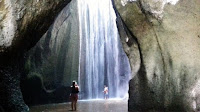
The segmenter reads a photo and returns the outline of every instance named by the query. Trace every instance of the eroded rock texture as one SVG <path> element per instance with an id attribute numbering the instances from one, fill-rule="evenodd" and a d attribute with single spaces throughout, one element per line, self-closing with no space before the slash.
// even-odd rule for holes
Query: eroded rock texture
<path id="1" fill-rule="evenodd" d="M 168 0 L 137 0 L 139 1 L 125 0 L 114 0 L 117 9 L 124 23 L 124 29 L 128 28 L 125 33 L 121 32 L 122 39 L 124 40 L 124 48 L 129 58 L 133 72 L 129 85 L 129 112 L 142 111 L 175 111 L 188 112 L 200 110 L 200 99 L 199 95 L 200 81 L 200 15 L 200 0 L 182 0 L 178 1 L 176 0 L 172 1 Z M 120 24 L 118 19 L 118 26 Z M 139 59 L 141 61 L 135 61 Z"/>
<path id="2" fill-rule="evenodd" d="M 23 100 L 20 88 L 21 69 L 23 66 L 23 53 L 35 45 L 38 40 L 39 40 L 49 27 L 60 10 L 70 2 L 70 0 L 58 0 L 54 1 L 50 0 L 0 0 L 0 89 L 0 110 L 8 112 L 17 112 L 28 111 L 28 107 L 25 104 Z"/>
<path id="3" fill-rule="evenodd" d="M 72 1 L 62 10 L 54 22 L 49 29 L 43 36 L 37 44 L 27 53 L 25 67 L 27 76 L 23 80 L 23 93 L 25 102 L 29 104 L 54 103 L 59 102 L 64 102 L 69 101 L 69 97 L 71 82 L 74 80 L 78 81 L 79 54 L 79 29 L 78 22 L 79 24 L 78 16 L 77 1 Z M 39 88 L 34 90 L 30 87 Z M 41 84 L 37 86 L 37 84 Z"/>

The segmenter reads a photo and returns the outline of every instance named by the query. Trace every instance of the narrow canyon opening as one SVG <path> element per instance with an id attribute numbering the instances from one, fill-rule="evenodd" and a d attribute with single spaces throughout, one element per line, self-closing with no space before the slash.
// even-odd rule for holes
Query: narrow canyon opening
<path id="1" fill-rule="evenodd" d="M 73 1 L 64 8 L 59 14 L 47 32 L 42 37 L 36 45 L 26 54 L 25 69 L 25 78 L 22 77 L 22 84 L 21 84 L 23 96 L 25 101 L 28 105 L 35 105 L 42 104 L 66 102 L 70 101 L 69 96 L 71 91 L 70 87 L 73 80 L 77 81 L 80 88 L 79 95 L 79 100 L 87 100 L 104 99 L 104 86 L 108 86 L 108 95 L 109 99 L 125 99 L 126 105 L 127 105 L 129 82 L 131 74 L 131 70 L 128 58 L 123 49 L 116 23 L 116 15 L 111 0 L 99 0 L 95 1 L 91 0 L 81 0 L 77 1 Z"/>

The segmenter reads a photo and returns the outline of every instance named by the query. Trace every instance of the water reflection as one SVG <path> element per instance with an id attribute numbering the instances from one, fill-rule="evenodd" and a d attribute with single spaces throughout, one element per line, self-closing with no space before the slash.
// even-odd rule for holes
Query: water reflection
<path id="1" fill-rule="evenodd" d="M 78 108 L 78 112 L 126 112 L 128 111 L 127 106 L 127 100 L 121 100 L 117 99 L 119 100 L 113 99 L 109 99 L 105 100 L 91 100 L 83 101 L 79 101 Z"/>
<path id="2" fill-rule="evenodd" d="M 128 112 L 128 108 L 127 100 L 121 99 L 108 99 L 106 100 L 100 99 L 96 100 L 82 100 L 78 101 L 78 107 L 76 112 Z M 30 112 L 70 112 L 71 109 L 70 104 L 71 103 L 64 103 L 60 104 L 52 104 L 48 105 L 36 106 L 30 107 Z"/>

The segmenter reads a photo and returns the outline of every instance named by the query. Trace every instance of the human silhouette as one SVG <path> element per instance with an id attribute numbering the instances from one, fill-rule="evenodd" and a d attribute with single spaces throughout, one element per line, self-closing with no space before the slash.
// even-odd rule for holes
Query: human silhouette
<path id="1" fill-rule="evenodd" d="M 76 82 L 77 81 L 74 81 L 72 82 L 71 91 L 70 97 L 71 101 L 71 105 L 72 111 L 75 110 L 76 111 L 77 107 L 76 109 L 77 105 L 76 107 L 77 103 L 79 90 L 79 87 Z"/>
<path id="2" fill-rule="evenodd" d="M 104 94 L 104 99 L 108 99 L 108 88 L 105 84 L 104 86 L 104 92 L 103 90 Z"/>

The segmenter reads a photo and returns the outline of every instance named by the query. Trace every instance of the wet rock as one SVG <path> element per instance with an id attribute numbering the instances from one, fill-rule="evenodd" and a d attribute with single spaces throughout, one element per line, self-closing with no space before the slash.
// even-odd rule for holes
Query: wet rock
<path id="1" fill-rule="evenodd" d="M 55 17 L 58 13 L 64 6 L 70 2 L 70 0 L 59 0 L 55 1 L 47 0 L 0 0 L 0 88 L 1 88 L 0 92 L 1 96 L 0 100 L 1 110 L 8 112 L 21 112 L 29 110 L 26 104 L 24 103 L 20 87 L 20 82 L 22 71 L 24 58 L 23 53 L 25 52 L 35 45 L 36 43 L 46 31 L 52 23 Z"/>
<path id="2" fill-rule="evenodd" d="M 18 49 L 22 48 L 27 49 L 33 46 L 39 39 L 42 35 L 47 30 L 54 18 L 58 13 L 70 0 L 60 0 L 53 2 L 49 0 L 45 0 L 41 1 L 42 0 L 33 1 L 19 0 L 21 1 L 13 0 L 15 1 L 5 0 L 1 0 L 0 3 L 1 6 L 0 11 L 1 11 L 0 16 L 0 27 L 1 25 L 0 34 L 0 47 L 2 52 L 8 52 L 8 50 Z"/>
<path id="3" fill-rule="evenodd" d="M 27 76 L 24 79 L 23 85 L 27 86 L 26 82 L 29 82 L 33 79 L 29 78 L 32 76 L 36 77 L 40 77 L 41 83 L 41 89 L 34 90 L 38 97 L 36 98 L 29 96 L 33 96 L 28 86 L 23 89 L 23 94 L 28 97 L 23 100 L 27 101 L 29 105 L 38 104 L 64 102 L 69 101 L 69 96 L 70 88 L 72 80 L 78 80 L 79 55 L 79 29 L 78 22 L 79 24 L 78 16 L 77 1 L 73 1 L 65 7 L 59 14 L 55 20 L 55 21 L 48 30 L 43 36 L 40 40 L 26 55 L 26 62 L 25 67 Z M 31 81 L 33 82 L 27 85 L 38 85 L 38 81 Z"/>
<path id="4" fill-rule="evenodd" d="M 135 42 L 139 49 L 129 50 L 129 52 L 126 52 L 130 60 L 133 72 L 132 74 L 133 78 L 130 80 L 129 87 L 129 111 L 160 111 L 195 111 L 199 110 L 199 96 L 198 92 L 200 76 L 199 72 L 200 59 L 199 61 L 200 42 L 198 37 L 199 33 L 200 25 L 200 14 L 198 9 L 200 8 L 200 2 L 197 0 L 192 1 L 188 0 L 177 1 L 176 4 L 173 2 L 169 2 L 169 4 L 164 0 L 148 0 L 128 1 L 125 5 L 121 3 L 121 0 L 114 0 L 116 8 L 120 15 L 122 20 L 132 36 L 132 40 L 137 40 Z M 124 41 L 124 49 L 133 49 L 134 43 L 130 46 Z M 139 58 L 134 56 L 134 52 L 139 52 Z M 133 61 L 138 59 L 142 62 L 140 64 Z M 135 68 L 133 66 L 139 66 L 139 69 Z M 159 13 L 154 13 L 157 11 L 162 11 Z M 127 37 L 122 35 L 122 38 Z"/>

